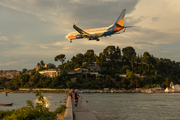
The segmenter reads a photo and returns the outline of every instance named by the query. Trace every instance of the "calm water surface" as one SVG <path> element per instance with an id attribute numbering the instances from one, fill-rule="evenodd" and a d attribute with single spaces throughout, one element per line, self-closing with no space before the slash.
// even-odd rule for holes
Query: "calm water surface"
<path id="1" fill-rule="evenodd" d="M 37 96 L 36 98 L 35 93 L 8 93 L 8 96 L 5 96 L 5 93 L 0 93 L 0 104 L 2 103 L 4 104 L 9 103 L 13 103 L 13 106 L 12 107 L 4 106 L 0 106 L 0 110 L 10 110 L 20 108 L 24 106 L 26 106 L 26 100 L 30 100 L 35 104 L 37 100 Z M 43 93 L 42 95 L 44 96 L 47 102 L 47 107 L 49 107 L 50 111 L 54 111 L 57 108 L 61 106 L 59 105 L 63 105 L 65 101 L 64 99 L 67 98 L 67 94 L 65 93 L 60 94 L 58 93 Z"/>
<path id="2" fill-rule="evenodd" d="M 80 100 L 82 100 L 83 104 L 89 109 L 92 111 L 97 113 L 102 116 L 107 120 L 180 120 L 180 93 L 172 93 L 168 94 L 164 93 L 154 93 L 150 94 L 140 93 L 83 93 L 79 95 L 82 96 Z M 85 101 L 88 100 L 88 103 Z"/>

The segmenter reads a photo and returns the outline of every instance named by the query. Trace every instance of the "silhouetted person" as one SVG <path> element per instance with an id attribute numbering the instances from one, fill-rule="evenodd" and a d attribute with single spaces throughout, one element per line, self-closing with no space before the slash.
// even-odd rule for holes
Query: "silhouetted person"
<path id="1" fill-rule="evenodd" d="M 79 96 L 77 93 L 76 91 L 74 95 L 73 95 L 75 108 L 76 106 L 77 108 Z"/>

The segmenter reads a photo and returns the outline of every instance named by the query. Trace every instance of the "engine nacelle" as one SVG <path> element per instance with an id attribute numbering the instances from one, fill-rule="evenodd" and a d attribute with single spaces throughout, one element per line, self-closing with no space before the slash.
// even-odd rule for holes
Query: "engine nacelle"
<path id="1" fill-rule="evenodd" d="M 88 40 L 97 40 L 98 39 L 100 35 L 96 34 L 91 34 L 91 38 L 88 38 Z"/>
<path id="2" fill-rule="evenodd" d="M 80 39 L 83 38 L 81 34 L 77 34 L 79 35 L 76 35 L 76 39 Z"/>

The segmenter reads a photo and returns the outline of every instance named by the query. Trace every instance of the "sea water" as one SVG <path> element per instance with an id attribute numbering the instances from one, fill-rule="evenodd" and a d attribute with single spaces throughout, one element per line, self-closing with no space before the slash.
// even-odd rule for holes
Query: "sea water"
<path id="1" fill-rule="evenodd" d="M 80 94 L 81 98 L 80 99 L 83 103 L 83 105 L 87 107 L 89 110 L 102 116 L 107 120 L 180 120 L 180 93 L 153 93 L 149 94 L 143 93 L 84 93 Z"/>
<path id="2" fill-rule="evenodd" d="M 0 106 L 0 110 L 9 110 L 21 108 L 25 106 L 26 106 L 26 100 L 31 100 L 34 104 L 35 105 L 38 101 L 36 96 L 35 93 L 8 93 L 6 97 L 5 94 L 6 93 L 0 93 L 0 104 L 4 104 L 13 103 L 13 106 Z M 60 93 L 62 94 L 56 93 L 45 93 L 41 94 L 43 95 L 46 101 L 46 107 L 48 107 L 50 111 L 54 111 L 54 110 L 62 105 L 65 105 L 65 100 L 67 97 L 67 93 Z"/>

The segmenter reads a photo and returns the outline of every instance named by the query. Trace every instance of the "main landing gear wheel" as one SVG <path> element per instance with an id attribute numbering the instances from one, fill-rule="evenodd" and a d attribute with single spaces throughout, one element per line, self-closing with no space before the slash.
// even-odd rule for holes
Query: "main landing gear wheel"
<path id="1" fill-rule="evenodd" d="M 70 40 L 70 43 L 72 43 L 72 40 Z"/>
<path id="2" fill-rule="evenodd" d="M 99 41 L 99 39 L 96 39 L 96 41 Z"/>

